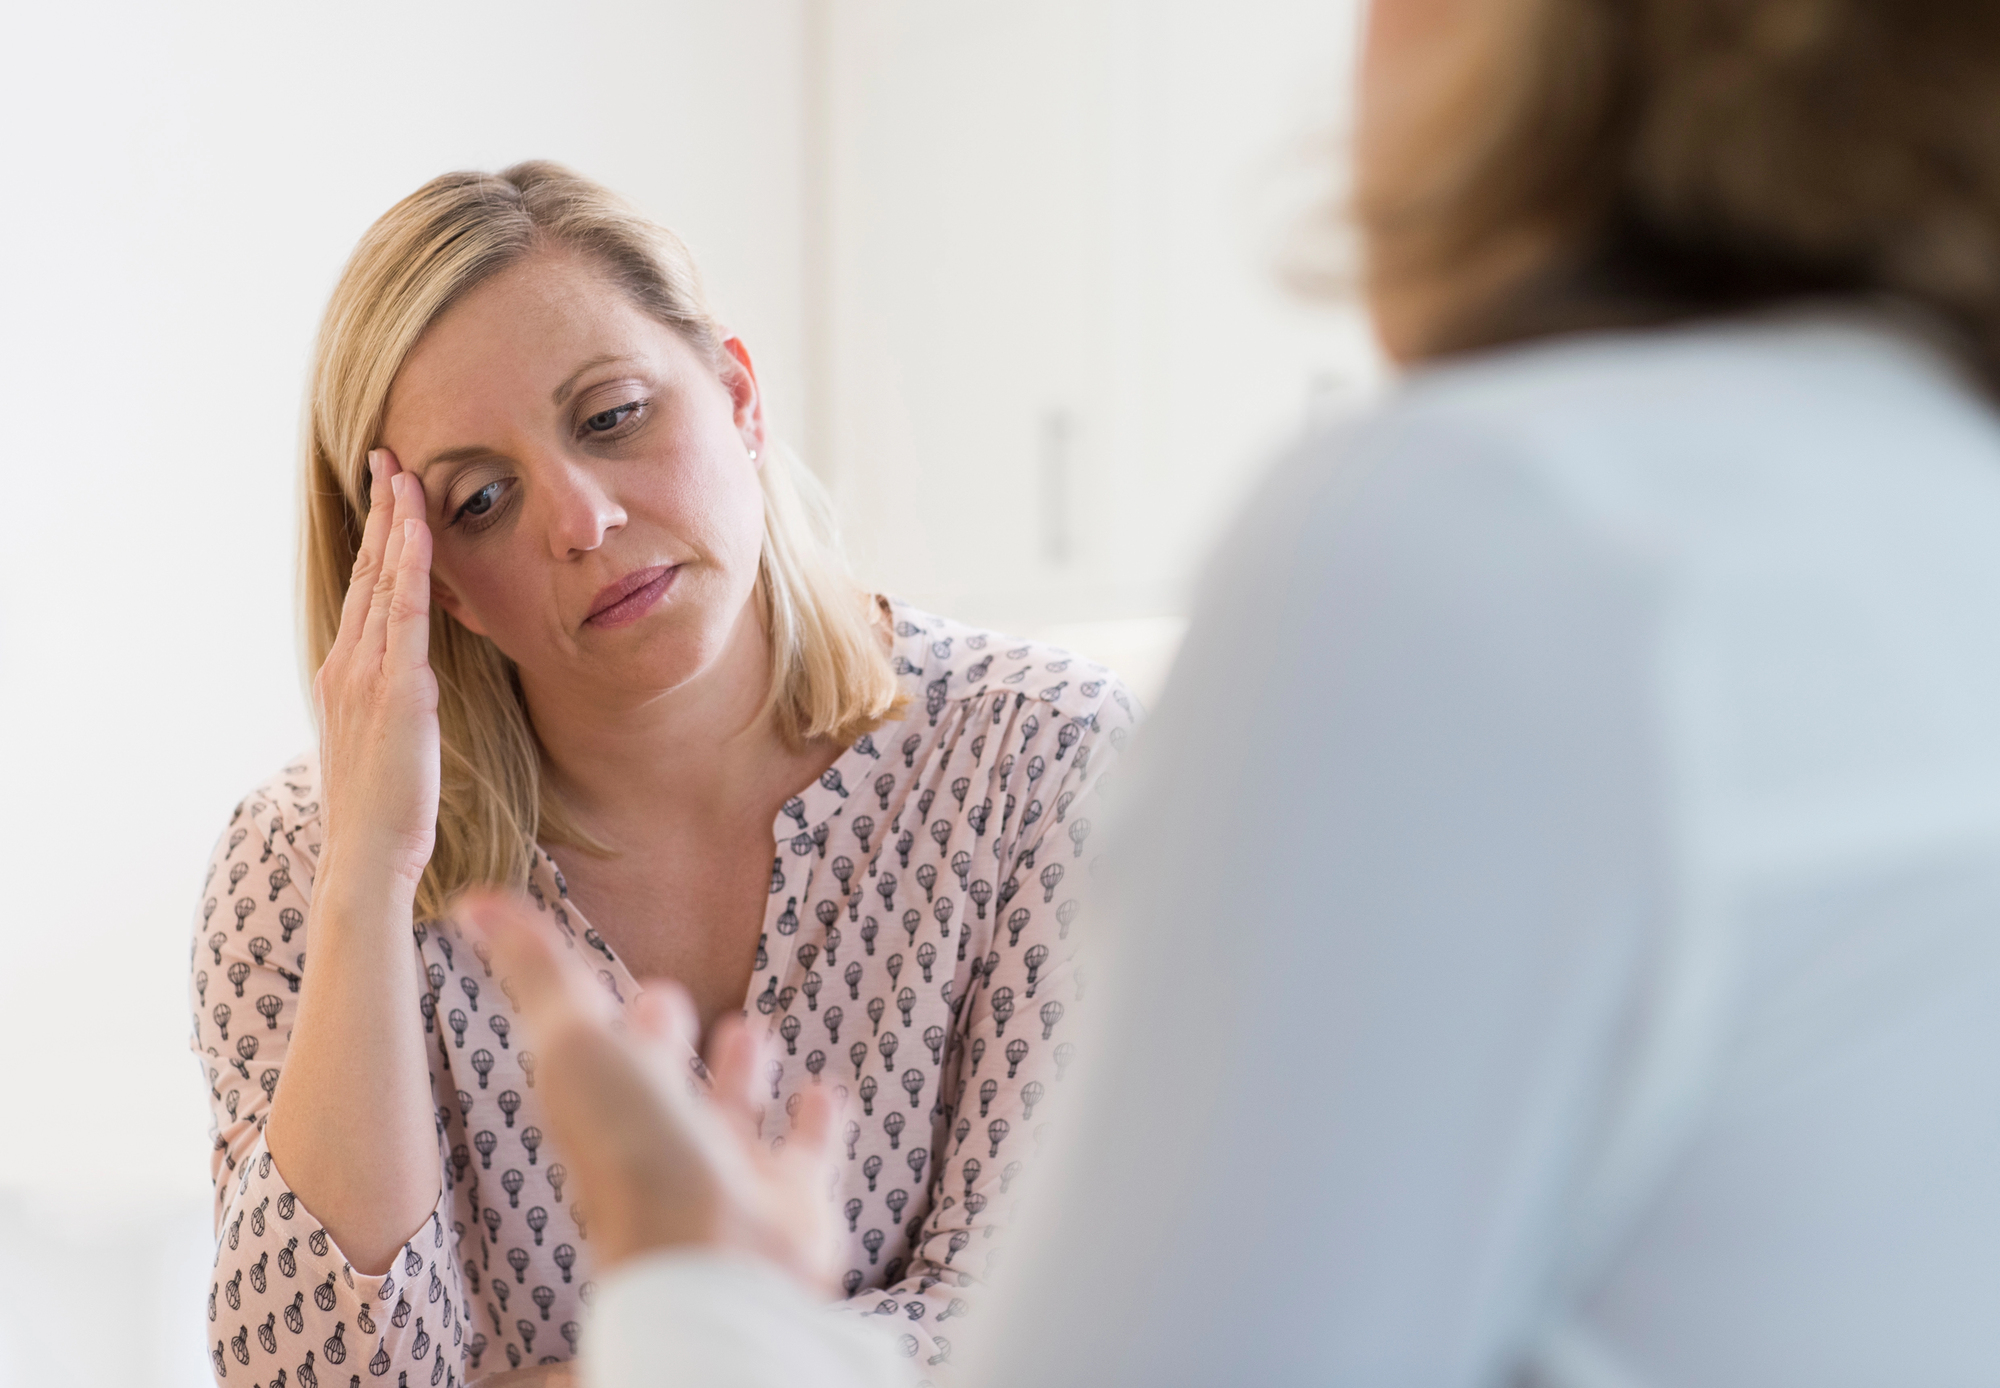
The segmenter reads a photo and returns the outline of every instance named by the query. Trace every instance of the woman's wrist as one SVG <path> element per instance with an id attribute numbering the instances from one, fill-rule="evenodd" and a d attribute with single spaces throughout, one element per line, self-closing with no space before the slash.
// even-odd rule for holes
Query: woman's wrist
<path id="1" fill-rule="evenodd" d="M 314 878 L 311 906 L 314 922 L 376 922 L 406 930 L 413 919 L 418 878 L 386 866 L 388 854 L 349 843 L 337 844 L 330 839 L 324 844 L 319 867 Z"/>

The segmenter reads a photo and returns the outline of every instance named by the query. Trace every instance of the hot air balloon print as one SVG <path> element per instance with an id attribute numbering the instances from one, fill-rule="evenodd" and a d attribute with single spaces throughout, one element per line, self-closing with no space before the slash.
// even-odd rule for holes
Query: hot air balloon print
<path id="1" fill-rule="evenodd" d="M 1010 947 L 1018 946 L 1019 936 L 1032 919 L 1031 911 L 1025 908 L 1018 908 L 1011 913 L 1006 923 L 1009 934 L 1008 943 Z"/>
<path id="2" fill-rule="evenodd" d="M 1040 943 L 1032 946 L 1025 952 L 1023 959 L 1027 972 L 1026 998 L 1034 998 L 1038 972 L 1047 961 L 1049 954 L 1048 948 Z"/>

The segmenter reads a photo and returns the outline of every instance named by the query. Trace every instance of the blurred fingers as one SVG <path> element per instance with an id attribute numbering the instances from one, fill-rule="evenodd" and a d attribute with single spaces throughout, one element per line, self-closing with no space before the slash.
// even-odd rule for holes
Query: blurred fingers
<path id="1" fill-rule="evenodd" d="M 456 913 L 470 932 L 487 943 L 493 954 L 495 966 L 510 987 L 511 997 L 530 1026 L 540 1030 L 577 1012 L 572 987 L 550 942 L 535 927 L 532 908 L 517 896 L 487 889 L 474 889 L 464 894 L 457 904 Z"/>
<path id="2" fill-rule="evenodd" d="M 757 1102 L 759 1048 L 747 1021 L 739 1016 L 725 1016 L 716 1023 L 711 1033 L 705 1058 L 712 1084 L 711 1097 L 741 1134 L 754 1134 L 756 1127 L 754 1112 Z"/>
<path id="3" fill-rule="evenodd" d="M 641 990 L 634 1002 L 632 1012 L 635 1029 L 651 1040 L 680 1042 L 690 1050 L 696 1050 L 699 1037 L 698 1013 L 691 997 L 683 987 L 670 978 L 658 977 L 642 981 Z"/>
<path id="4" fill-rule="evenodd" d="M 793 1118 L 793 1129 L 788 1150 L 795 1148 L 823 1161 L 831 1161 L 836 1140 L 838 1111 L 827 1091 L 819 1086 L 810 1086 L 800 1091 L 800 1102 Z"/>

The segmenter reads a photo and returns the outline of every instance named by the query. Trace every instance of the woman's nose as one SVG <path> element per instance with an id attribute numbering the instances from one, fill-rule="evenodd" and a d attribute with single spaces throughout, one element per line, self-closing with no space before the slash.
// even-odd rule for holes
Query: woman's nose
<path id="1" fill-rule="evenodd" d="M 546 472 L 547 484 L 544 494 L 549 545 L 553 558 L 564 560 L 599 547 L 608 535 L 626 522 L 626 514 L 595 469 L 565 460 L 555 460 Z"/>

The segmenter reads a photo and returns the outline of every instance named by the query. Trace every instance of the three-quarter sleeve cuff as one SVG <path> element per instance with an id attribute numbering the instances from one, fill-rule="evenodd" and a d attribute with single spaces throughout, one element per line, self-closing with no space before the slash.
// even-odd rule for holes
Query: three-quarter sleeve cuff
<path id="1" fill-rule="evenodd" d="M 387 1274 L 371 1276 L 356 1272 L 327 1231 L 284 1181 L 260 1133 L 231 1179 L 218 1240 L 208 1311 L 211 1368 L 219 1382 L 272 1378 L 281 1367 L 295 1380 L 331 1383 L 330 1369 L 343 1381 L 361 1369 L 364 1378 L 403 1369 L 411 1386 L 462 1382 L 467 1327 L 447 1193 L 443 1190 L 431 1215 L 398 1252 Z"/>

